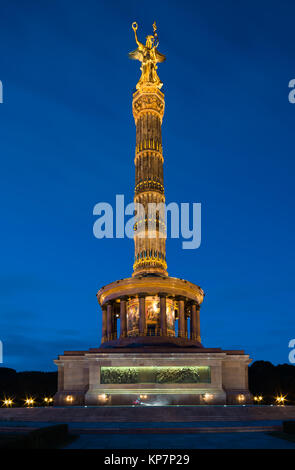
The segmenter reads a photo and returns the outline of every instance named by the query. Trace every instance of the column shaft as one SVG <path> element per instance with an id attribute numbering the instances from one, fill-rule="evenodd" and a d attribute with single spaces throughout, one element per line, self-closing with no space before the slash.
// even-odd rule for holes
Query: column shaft
<path id="1" fill-rule="evenodd" d="M 178 329 L 178 337 L 185 338 L 185 321 L 184 304 L 184 300 L 179 300 L 179 310 Z"/>
<path id="2" fill-rule="evenodd" d="M 113 309 L 112 318 L 112 339 L 117 339 L 117 318 L 114 310 Z"/>
<path id="3" fill-rule="evenodd" d="M 103 306 L 102 309 L 102 340 L 101 338 L 102 343 L 107 340 L 107 310 L 106 306 Z"/>
<path id="4" fill-rule="evenodd" d="M 197 336 L 196 338 L 198 342 L 201 342 L 200 327 L 200 306 L 198 305 L 196 309 L 196 319 L 197 327 L 196 325 L 197 331 Z"/>
<path id="5" fill-rule="evenodd" d="M 127 325 L 126 306 L 126 299 L 121 299 L 120 302 L 120 337 L 126 337 L 127 335 Z"/>
<path id="6" fill-rule="evenodd" d="M 197 340 L 197 313 L 196 309 L 197 307 L 196 303 L 193 303 L 191 309 L 191 339 L 193 340 Z"/>
<path id="7" fill-rule="evenodd" d="M 160 295 L 160 316 L 161 332 L 161 336 L 167 336 L 167 326 L 166 307 L 166 295 Z"/>
<path id="8" fill-rule="evenodd" d="M 112 326 L 113 328 L 112 321 L 112 316 L 113 310 L 112 305 L 113 304 L 109 303 L 107 305 L 107 339 L 109 342 L 112 338 L 112 332 L 113 334 Z"/>
<path id="9" fill-rule="evenodd" d="M 139 334 L 141 335 L 145 335 L 146 331 L 146 327 L 145 308 L 145 296 L 139 296 Z"/>

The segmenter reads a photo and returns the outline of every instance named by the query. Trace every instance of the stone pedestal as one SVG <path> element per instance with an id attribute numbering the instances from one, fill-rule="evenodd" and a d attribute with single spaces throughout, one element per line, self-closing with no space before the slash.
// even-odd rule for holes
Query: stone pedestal
<path id="1" fill-rule="evenodd" d="M 60 406 L 73 405 L 89 405 L 93 406 L 112 405 L 132 405 L 138 400 L 148 405 L 211 405 L 234 404 L 239 405 L 253 402 L 248 389 L 248 365 L 250 361 L 249 356 L 240 351 L 223 351 L 219 349 L 193 348 L 159 348 L 153 347 L 148 351 L 142 352 L 142 348 L 137 350 L 129 348 L 100 348 L 78 353 L 67 352 L 55 362 L 63 371 L 64 380 L 59 382 L 59 389 L 55 397 L 55 404 Z M 165 375 L 163 371 L 173 371 L 175 383 L 165 383 Z M 153 382 L 148 383 L 147 376 L 153 376 Z M 197 373 L 199 378 L 191 380 Z M 146 378 L 138 382 L 138 377 Z M 180 380 L 180 376 L 186 380 Z"/>

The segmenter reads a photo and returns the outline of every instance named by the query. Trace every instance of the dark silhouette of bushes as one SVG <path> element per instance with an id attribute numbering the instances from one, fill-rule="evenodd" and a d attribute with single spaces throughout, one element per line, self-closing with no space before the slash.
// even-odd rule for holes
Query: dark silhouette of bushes
<path id="1" fill-rule="evenodd" d="M 264 399 L 262 403 L 269 404 L 274 403 L 274 396 L 286 396 L 286 404 L 291 404 L 295 405 L 295 366 L 290 364 L 284 364 L 275 366 L 271 363 L 266 361 L 255 361 L 249 368 L 249 386 L 250 390 L 253 395 L 262 395 Z"/>
<path id="2" fill-rule="evenodd" d="M 13 369 L 1 367 L 0 370 L 0 399 L 8 398 L 13 398 L 15 405 L 23 406 L 25 397 L 32 397 L 36 400 L 37 404 L 44 404 L 44 397 L 48 396 L 52 397 L 57 391 L 57 372 L 38 372 L 34 371 L 22 372 L 17 372 Z"/>
<path id="3" fill-rule="evenodd" d="M 70 441 L 72 436 L 69 436 L 67 424 L 58 424 L 37 429 L 26 433 L 21 435 L 12 434 L 9 436 L 1 436 L 0 443 L 0 449 L 52 449 L 57 448 L 64 445 Z"/>

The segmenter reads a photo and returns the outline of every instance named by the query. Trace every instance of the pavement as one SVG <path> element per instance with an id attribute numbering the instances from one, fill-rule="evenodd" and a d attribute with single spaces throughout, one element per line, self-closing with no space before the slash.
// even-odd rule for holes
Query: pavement
<path id="1" fill-rule="evenodd" d="M 93 434 L 81 435 L 73 442 L 64 448 L 69 449 L 151 449 L 291 449 L 295 450 L 295 443 L 290 442 L 270 435 L 262 432 L 253 433 L 244 432 L 246 433 L 214 433 L 192 434 L 146 434 L 136 435 L 132 434 L 117 435 L 101 435 Z"/>
<path id="2" fill-rule="evenodd" d="M 65 447 L 65 449 L 291 449 L 295 450 L 295 443 L 271 434 L 282 431 L 282 422 L 278 420 L 256 420 L 254 421 L 232 421 L 214 422 L 210 421 L 192 422 L 128 422 L 97 422 L 76 422 L 68 423 L 70 434 L 78 435 L 76 439 Z M 42 427 L 52 425 L 52 422 L 7 421 L 3 419 L 0 423 L 0 436 L 6 434 L 17 434 Z"/>

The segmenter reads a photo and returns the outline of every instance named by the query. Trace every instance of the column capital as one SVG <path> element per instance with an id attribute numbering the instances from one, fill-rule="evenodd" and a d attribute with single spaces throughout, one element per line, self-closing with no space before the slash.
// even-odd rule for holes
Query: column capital
<path id="1" fill-rule="evenodd" d="M 144 292 L 142 292 L 138 294 L 138 298 L 141 299 L 139 298 L 144 298 L 148 296 L 148 293 Z"/>
<path id="2" fill-rule="evenodd" d="M 159 292 L 158 295 L 160 298 L 167 297 L 168 297 L 168 294 L 165 292 Z"/>

